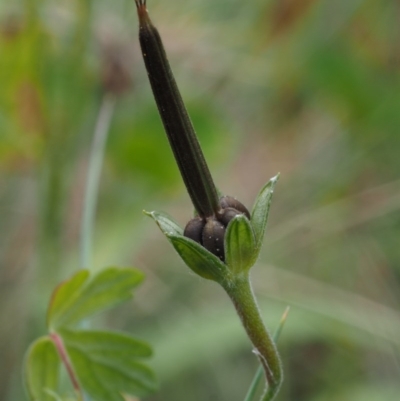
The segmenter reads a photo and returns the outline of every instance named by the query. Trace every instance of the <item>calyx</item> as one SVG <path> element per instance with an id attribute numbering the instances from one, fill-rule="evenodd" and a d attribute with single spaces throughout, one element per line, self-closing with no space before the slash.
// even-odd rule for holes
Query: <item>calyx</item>
<path id="1" fill-rule="evenodd" d="M 184 236 L 185 236 L 200 244 L 206 249 L 218 257 L 223 261 L 225 261 L 224 239 L 226 229 L 230 221 L 236 216 L 240 214 L 245 215 L 250 221 L 250 214 L 246 207 L 238 200 L 230 196 L 224 196 L 219 199 L 220 208 L 216 213 L 211 216 L 205 217 L 196 216 L 188 222 L 184 230 Z"/>

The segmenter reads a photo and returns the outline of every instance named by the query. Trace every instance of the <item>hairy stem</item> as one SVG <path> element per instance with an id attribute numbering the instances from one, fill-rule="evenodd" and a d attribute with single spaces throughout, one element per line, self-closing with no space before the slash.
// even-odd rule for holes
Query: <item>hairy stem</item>
<path id="1" fill-rule="evenodd" d="M 244 401 L 253 401 L 255 398 L 256 391 L 260 384 L 262 379 L 263 374 L 263 370 L 262 365 L 260 365 L 253 379 Z M 275 331 L 273 336 L 273 340 L 276 344 L 282 330 L 284 324 L 285 324 L 289 311 L 290 307 L 286 307 L 286 308 L 282 316 L 280 323 L 278 327 Z M 265 396 L 267 395 L 266 393 Z"/>
<path id="2" fill-rule="evenodd" d="M 275 344 L 271 336 L 263 323 L 258 306 L 253 293 L 248 274 L 235 278 L 233 282 L 224 284 L 225 290 L 231 299 L 234 305 L 249 338 L 255 348 L 254 351 L 259 358 L 264 370 L 268 386 L 267 390 L 262 397 L 262 401 L 272 401 L 278 392 L 283 379 L 282 367 L 279 355 Z"/>

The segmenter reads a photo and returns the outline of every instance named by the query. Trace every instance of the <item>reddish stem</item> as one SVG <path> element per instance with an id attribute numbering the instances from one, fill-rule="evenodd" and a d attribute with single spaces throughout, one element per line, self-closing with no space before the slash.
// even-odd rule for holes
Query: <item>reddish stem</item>
<path id="1" fill-rule="evenodd" d="M 62 339 L 57 333 L 52 333 L 51 332 L 50 337 L 53 342 L 66 369 L 71 381 L 74 388 L 80 395 L 81 393 L 81 389 L 77 378 L 70 360 L 66 349 Z"/>

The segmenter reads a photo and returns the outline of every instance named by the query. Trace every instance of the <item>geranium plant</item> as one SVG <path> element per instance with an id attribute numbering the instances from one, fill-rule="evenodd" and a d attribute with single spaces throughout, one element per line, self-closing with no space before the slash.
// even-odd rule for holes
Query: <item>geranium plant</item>
<path id="1" fill-rule="evenodd" d="M 183 229 L 164 213 L 144 212 L 153 219 L 189 268 L 201 277 L 218 283 L 231 299 L 263 369 L 267 385 L 261 401 L 274 400 L 282 382 L 282 365 L 274 340 L 263 323 L 250 282 L 250 270 L 258 259 L 263 240 L 272 198 L 278 175 L 271 179 L 259 192 L 251 212 L 235 197 L 219 195 L 170 67 L 160 35 L 149 18 L 145 0 L 135 0 L 139 19 L 139 38 L 143 57 L 154 96 L 171 148 L 196 213 Z M 145 396 L 157 388 L 154 374 L 145 362 L 152 352 L 150 346 L 126 333 L 90 329 L 88 318 L 130 298 L 133 291 L 144 277 L 136 269 L 109 267 L 95 274 L 85 269 L 79 271 L 55 289 L 49 303 L 47 317 L 47 334 L 32 343 L 26 355 L 24 377 L 28 396 L 33 401 L 72 400 L 123 401 L 126 395 Z M 95 136 L 88 177 L 86 205 L 83 218 L 82 266 L 89 266 L 90 242 L 102 156 L 115 95 L 108 93 L 102 113 L 107 115 L 99 118 L 99 135 Z M 73 390 L 65 395 L 60 382 L 60 371 L 63 367 Z M 259 370 L 244 401 L 252 401 L 261 375 Z M 277 332 L 277 337 L 286 317 L 285 313 Z"/>

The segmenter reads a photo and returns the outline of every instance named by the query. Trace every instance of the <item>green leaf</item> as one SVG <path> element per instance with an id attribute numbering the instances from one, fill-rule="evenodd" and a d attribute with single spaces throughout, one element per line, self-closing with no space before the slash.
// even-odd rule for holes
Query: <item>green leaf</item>
<path id="1" fill-rule="evenodd" d="M 120 355 L 129 354 L 129 358 L 147 358 L 152 356 L 152 349 L 148 344 L 125 333 L 112 331 L 77 330 L 63 329 L 60 333 L 65 345 L 75 346 L 88 351 L 93 355 L 98 354 L 104 356 L 111 352 L 115 355 Z"/>
<path id="2" fill-rule="evenodd" d="M 212 280 L 221 283 L 230 278 L 230 273 L 228 267 L 216 256 L 205 249 L 204 247 L 192 240 L 183 236 L 166 235 L 178 253 L 189 268 L 194 272 L 203 278 Z"/>
<path id="3" fill-rule="evenodd" d="M 181 227 L 171 218 L 166 214 L 164 213 L 154 211 L 150 212 L 148 212 L 144 211 L 145 214 L 153 219 L 157 224 L 162 232 L 167 236 L 175 235 L 177 236 L 181 236 L 183 235 L 183 231 Z"/>
<path id="4" fill-rule="evenodd" d="M 87 270 L 82 270 L 77 273 L 70 279 L 59 285 L 54 292 L 49 307 L 47 317 L 47 322 L 49 329 L 54 330 L 64 327 L 73 326 L 83 319 L 116 305 L 132 297 L 132 291 L 143 279 L 143 274 L 137 270 L 130 268 L 122 268 L 110 267 L 101 271 L 94 275 L 90 275 Z"/>
<path id="5" fill-rule="evenodd" d="M 271 201 L 275 186 L 279 178 L 279 174 L 269 180 L 269 182 L 261 189 L 258 195 L 254 204 L 253 209 L 251 215 L 251 222 L 255 236 L 256 248 L 256 258 L 257 258 L 261 248 L 266 226 L 270 209 Z"/>
<path id="6" fill-rule="evenodd" d="M 56 393 L 58 389 L 59 376 L 60 360 L 56 349 L 50 338 L 46 336 L 40 338 L 33 343 L 28 350 L 25 358 L 24 375 L 25 384 L 30 400 L 35 401 L 54 401 L 55 399 L 51 393 Z"/>
<path id="7" fill-rule="evenodd" d="M 248 271 L 252 267 L 256 260 L 257 256 L 254 233 L 250 222 L 246 216 L 242 215 L 237 215 L 229 222 L 225 236 L 225 252 L 226 262 L 231 271 L 235 274 Z"/>
<path id="8" fill-rule="evenodd" d="M 153 372 L 138 359 L 149 357 L 152 353 L 150 348 L 147 344 L 122 333 L 114 332 L 63 330 L 61 332 L 64 344 L 81 387 L 96 401 L 123 401 L 122 393 L 143 397 L 156 389 L 156 384 Z"/>
<path id="9" fill-rule="evenodd" d="M 52 401 L 77 401 L 77 399 L 75 398 L 73 399 L 69 397 L 67 398 L 63 398 L 59 395 L 53 391 L 47 389 L 45 390 L 47 394 L 52 397 Z"/>

